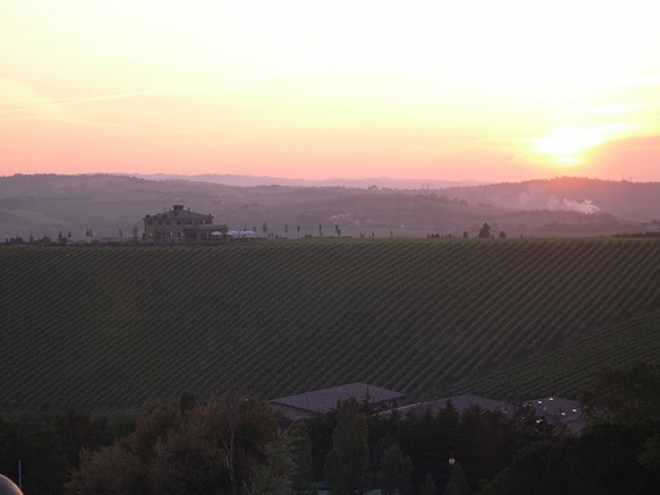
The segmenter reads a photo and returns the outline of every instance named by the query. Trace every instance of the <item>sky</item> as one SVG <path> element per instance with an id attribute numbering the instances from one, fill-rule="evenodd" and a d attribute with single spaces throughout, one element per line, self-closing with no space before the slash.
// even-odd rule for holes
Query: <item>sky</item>
<path id="1" fill-rule="evenodd" d="M 47 173 L 234 174 L 311 179 L 384 177 L 458 181 L 507 182 L 563 176 L 591 177 L 611 180 L 660 181 L 660 34 L 657 1 L 556 0 L 416 1 L 306 0 L 302 1 L 142 0 L 1 0 L 0 5 L 0 175 Z"/>

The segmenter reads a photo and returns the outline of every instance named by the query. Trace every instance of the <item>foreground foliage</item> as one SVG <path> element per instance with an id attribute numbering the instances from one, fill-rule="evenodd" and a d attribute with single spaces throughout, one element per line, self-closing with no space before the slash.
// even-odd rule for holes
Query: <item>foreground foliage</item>
<path id="1" fill-rule="evenodd" d="M 532 408 L 520 406 L 512 413 L 487 411 L 474 404 L 459 413 L 450 402 L 442 409 L 422 405 L 401 416 L 396 410 L 384 413 L 374 404 L 348 399 L 326 414 L 317 414 L 309 421 L 288 426 L 283 418 L 277 418 L 267 404 L 254 397 L 216 397 L 197 406 L 190 393 L 166 404 L 153 400 L 144 404 L 144 413 L 131 433 L 117 438 L 111 446 L 88 441 L 103 438 L 102 421 L 90 420 L 90 415 L 68 415 L 77 421 L 50 420 L 57 428 L 32 427 L 39 434 L 22 443 L 12 422 L 1 421 L 0 464 L 15 464 L 23 453 L 35 450 L 43 456 L 32 460 L 25 494 L 65 492 L 64 480 L 69 472 L 66 493 L 128 494 L 207 493 L 262 495 L 269 493 L 317 493 L 311 480 L 324 480 L 332 495 L 348 495 L 379 488 L 383 493 L 418 494 L 454 494 L 483 493 L 493 495 L 566 494 L 656 494 L 660 488 L 660 422 L 644 404 L 652 389 L 639 389 L 636 414 L 618 413 L 596 421 L 579 436 L 568 436 L 537 417 Z M 83 446 L 79 462 L 62 457 L 64 452 L 75 453 L 74 445 Z M 642 382 L 656 371 L 650 365 L 635 375 Z M 615 370 L 615 380 L 629 372 L 628 366 Z M 43 436 L 50 439 L 48 444 L 41 444 Z M 80 437 L 69 440 L 75 431 Z"/>
<path id="2" fill-rule="evenodd" d="M 490 495 L 548 495 L 560 493 L 569 495 L 632 494 L 657 494 L 660 490 L 660 468 L 643 465 L 639 458 L 646 442 L 660 426 L 658 422 L 629 425 L 607 423 L 595 425 L 584 431 L 580 437 L 567 437 L 556 443 L 536 443 L 524 448 L 516 455 L 511 466 L 498 475 L 492 482 L 485 485 L 484 492 Z"/>
<path id="3" fill-rule="evenodd" d="M 646 420 L 660 420 L 660 364 L 649 363 L 641 360 L 635 360 L 620 366 L 607 365 L 599 372 L 595 381 L 580 394 L 580 401 L 583 413 L 592 424 L 602 421 L 614 421 L 618 423 L 634 424 Z"/>
<path id="4" fill-rule="evenodd" d="M 256 398 L 222 397 L 188 411 L 182 410 L 178 402 L 173 401 L 167 404 L 152 400 L 144 405 L 144 413 L 132 434 L 116 441 L 114 445 L 96 450 L 83 450 L 80 467 L 73 472 L 71 481 L 67 485 L 67 493 L 124 494 L 184 494 L 230 492 L 235 495 L 241 485 L 250 479 L 264 462 L 264 447 L 274 440 L 276 421 L 268 406 Z"/>
<path id="5" fill-rule="evenodd" d="M 579 495 L 590 494 L 656 494 L 660 489 L 660 375 L 658 366 L 641 360 L 635 360 L 620 366 L 606 366 L 601 369 L 593 383 L 579 395 L 583 415 L 589 426 L 578 436 L 562 437 L 560 442 L 536 442 L 521 448 L 514 458 L 511 466 L 503 470 L 490 482 L 484 484 L 484 492 L 489 495 L 548 494 L 562 493 Z"/>
<path id="6" fill-rule="evenodd" d="M 110 419 L 104 416 L 94 416 L 88 412 L 70 410 L 63 412 L 42 412 L 38 414 L 26 413 L 16 417 L 0 417 L 0 472 L 13 480 L 17 484 L 21 483 L 24 494 L 58 494 L 63 492 L 69 469 L 79 467 L 79 453 L 82 448 L 93 449 L 105 445 L 111 445 L 116 437 L 126 435 L 134 429 L 135 421 L 130 418 L 118 417 Z M 19 461 L 21 466 L 19 479 Z"/>

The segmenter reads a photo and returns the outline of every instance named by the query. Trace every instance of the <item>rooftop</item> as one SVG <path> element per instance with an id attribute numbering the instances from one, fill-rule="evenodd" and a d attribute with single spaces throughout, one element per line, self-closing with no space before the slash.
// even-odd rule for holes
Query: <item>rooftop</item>
<path id="1" fill-rule="evenodd" d="M 508 415 L 515 408 L 510 404 L 505 402 L 473 395 L 460 395 L 427 402 L 412 404 L 398 408 L 398 411 L 404 415 L 413 409 L 428 408 L 434 413 L 446 408 L 447 404 L 451 402 L 459 415 L 466 409 L 476 404 L 483 409 L 493 411 L 501 411 Z"/>
<path id="2" fill-rule="evenodd" d="M 406 394 L 390 390 L 361 383 L 355 383 L 314 391 L 292 396 L 271 400 L 270 403 L 288 406 L 302 410 L 312 412 L 325 413 L 337 407 L 338 402 L 354 397 L 359 400 L 369 400 L 377 403 L 385 401 L 398 399 L 403 400 Z"/>
<path id="3" fill-rule="evenodd" d="M 172 209 L 166 212 L 158 213 L 154 215 L 146 215 L 144 219 L 154 219 L 158 220 L 171 219 L 205 219 L 214 218 L 209 214 L 204 214 L 191 211 L 190 212 L 190 208 L 184 209 L 184 205 L 174 205 Z"/>
<path id="4" fill-rule="evenodd" d="M 574 433 L 579 431 L 583 426 L 580 407 L 577 401 L 559 397 L 547 397 L 538 399 L 524 401 L 522 405 L 530 407 L 534 410 L 537 417 L 545 420 L 552 425 L 562 425 L 566 430 Z M 514 404 L 473 395 L 461 395 L 432 401 L 413 404 L 398 408 L 399 413 L 406 414 L 412 410 L 422 410 L 429 409 L 434 415 L 451 403 L 459 415 L 473 405 L 478 405 L 481 409 L 501 412 L 511 419 L 516 409 Z"/>

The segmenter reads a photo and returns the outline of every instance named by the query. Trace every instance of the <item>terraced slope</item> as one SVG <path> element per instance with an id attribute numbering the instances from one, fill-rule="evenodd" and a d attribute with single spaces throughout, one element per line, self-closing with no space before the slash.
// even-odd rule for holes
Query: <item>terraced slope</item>
<path id="1" fill-rule="evenodd" d="M 37 408 L 44 405 L 115 408 L 132 407 L 153 396 L 170 397 L 186 390 L 204 398 L 214 391 L 238 388 L 270 398 L 356 381 L 404 391 L 412 398 L 448 391 L 462 382 L 549 352 L 582 334 L 588 336 L 616 322 L 633 322 L 643 314 L 660 310 L 660 242 L 650 239 L 590 239 L 586 240 L 474 239 L 425 240 L 328 240 L 321 242 L 277 241 L 210 249 L 172 248 L 47 248 L 5 247 L 0 250 L 0 409 Z M 599 349 L 600 361 L 606 360 L 609 351 Z M 513 391 L 499 390 L 488 395 L 506 395 Z"/>
<path id="2" fill-rule="evenodd" d="M 586 335 L 557 349 L 504 370 L 487 374 L 460 385 L 452 392 L 453 394 L 472 393 L 500 399 L 520 399 L 550 396 L 576 397 L 586 385 L 595 380 L 598 371 L 607 364 L 623 364 L 634 359 L 643 359 L 649 361 L 660 362 L 660 311 L 655 311 L 637 318 L 633 318 L 621 323 L 609 325 L 604 328 Z"/>

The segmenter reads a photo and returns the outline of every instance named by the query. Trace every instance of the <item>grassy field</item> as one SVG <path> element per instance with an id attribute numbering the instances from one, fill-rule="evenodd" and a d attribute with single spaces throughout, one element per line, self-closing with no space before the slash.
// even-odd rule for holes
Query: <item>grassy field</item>
<path id="1" fill-rule="evenodd" d="M 152 248 L 90 247 L 46 248 L 15 246 L 0 248 L 0 410 L 37 409 L 48 406 L 112 410 L 131 409 L 150 397 L 168 398 L 189 391 L 204 399 L 214 392 L 238 390 L 272 398 L 357 381 L 407 392 L 410 401 L 463 391 L 496 398 L 562 395 L 573 398 L 603 364 L 641 357 L 660 362 L 660 242 L 655 239 L 597 239 L 376 239 L 276 240 L 213 248 Z"/>

